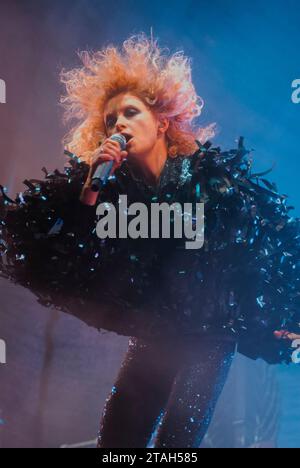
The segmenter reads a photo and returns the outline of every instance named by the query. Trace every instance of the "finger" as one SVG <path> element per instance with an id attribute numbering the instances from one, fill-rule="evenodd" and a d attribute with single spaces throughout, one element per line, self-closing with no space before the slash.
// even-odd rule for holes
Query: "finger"
<path id="1" fill-rule="evenodd" d="M 105 152 L 95 156 L 93 160 L 94 163 L 104 161 L 108 159 L 109 160 L 114 159 L 114 155 L 113 155 L 108 152 Z"/>
<path id="2" fill-rule="evenodd" d="M 289 337 L 290 340 L 294 341 L 300 339 L 300 335 L 293 333 L 289 333 L 288 337 Z"/>
<path id="3" fill-rule="evenodd" d="M 106 150 L 108 148 L 114 149 L 120 151 L 120 144 L 118 142 L 111 140 L 106 140 L 100 148 L 104 148 Z"/>
<path id="4" fill-rule="evenodd" d="M 116 163 L 113 168 L 113 172 L 118 169 L 122 166 L 122 160 L 120 163 Z"/>
<path id="5" fill-rule="evenodd" d="M 120 157 L 121 150 L 119 146 L 119 145 L 115 147 L 116 146 L 109 145 L 105 145 L 105 147 L 101 148 L 100 155 L 104 153 L 110 154 L 115 157 L 118 158 Z"/>
<path id="6" fill-rule="evenodd" d="M 111 139 L 107 139 L 104 143 L 106 146 L 106 144 L 111 145 L 117 148 L 120 148 L 120 143 L 117 141 Z"/>
<path id="7" fill-rule="evenodd" d="M 274 334 L 277 339 L 289 340 L 293 341 L 297 339 L 300 339 L 300 335 L 298 335 L 294 333 L 292 333 L 287 330 L 281 330 L 279 331 L 275 331 Z"/>
<path id="8" fill-rule="evenodd" d="M 115 151 L 115 148 L 109 145 L 102 145 L 102 146 L 98 148 L 94 154 L 94 157 L 97 157 L 102 155 L 103 154 L 108 153 L 112 151 Z"/>
<path id="9" fill-rule="evenodd" d="M 119 144 L 118 143 L 111 140 L 107 140 L 101 144 L 97 149 L 96 151 L 98 152 L 105 151 L 106 148 L 111 148 L 115 149 L 120 148 Z"/>
<path id="10" fill-rule="evenodd" d="M 118 159 L 117 161 L 116 159 L 116 163 L 117 167 L 120 167 L 125 159 L 126 159 L 127 155 L 127 152 L 121 152 Z"/>
<path id="11" fill-rule="evenodd" d="M 122 160 L 128 157 L 128 152 L 124 150 L 125 151 L 121 151 L 120 155 Z"/>

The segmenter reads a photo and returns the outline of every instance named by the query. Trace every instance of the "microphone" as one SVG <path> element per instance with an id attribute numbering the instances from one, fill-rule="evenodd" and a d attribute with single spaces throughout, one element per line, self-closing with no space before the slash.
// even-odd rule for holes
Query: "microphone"
<path id="1" fill-rule="evenodd" d="M 98 166 L 92 178 L 90 189 L 94 192 L 98 192 L 106 183 L 108 179 L 112 172 L 113 164 L 114 166 L 114 161 L 107 161 Z M 126 149 L 127 142 L 125 136 L 119 133 L 115 133 L 108 139 L 118 142 L 122 151 Z"/>

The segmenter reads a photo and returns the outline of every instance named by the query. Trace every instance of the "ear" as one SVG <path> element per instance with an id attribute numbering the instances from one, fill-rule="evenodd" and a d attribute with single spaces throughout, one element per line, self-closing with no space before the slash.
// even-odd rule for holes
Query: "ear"
<path id="1" fill-rule="evenodd" d="M 161 135 L 165 134 L 169 127 L 169 119 L 166 117 L 162 117 L 159 119 L 158 130 L 158 134 Z"/>

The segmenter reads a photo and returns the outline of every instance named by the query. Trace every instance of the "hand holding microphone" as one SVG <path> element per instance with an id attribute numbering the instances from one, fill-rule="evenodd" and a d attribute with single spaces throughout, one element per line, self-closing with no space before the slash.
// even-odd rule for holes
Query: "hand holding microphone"
<path id="1" fill-rule="evenodd" d="M 97 200 L 99 191 L 105 184 L 109 176 L 119 167 L 120 167 L 124 159 L 128 156 L 128 152 L 126 150 L 126 138 L 121 134 L 113 134 L 110 138 L 106 139 L 102 145 L 94 153 L 87 180 L 83 188 L 80 199 L 86 205 L 94 206 Z"/>

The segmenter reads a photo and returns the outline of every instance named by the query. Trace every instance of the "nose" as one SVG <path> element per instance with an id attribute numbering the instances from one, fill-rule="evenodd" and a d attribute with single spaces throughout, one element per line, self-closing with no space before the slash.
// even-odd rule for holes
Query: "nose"
<path id="1" fill-rule="evenodd" d="M 117 132 L 120 132 L 126 128 L 125 121 L 125 117 L 123 115 L 119 115 L 119 116 L 116 123 L 115 127 Z"/>
<path id="2" fill-rule="evenodd" d="M 116 132 L 118 132 L 118 133 L 125 129 L 125 126 L 122 124 L 117 123 L 116 126 Z"/>

